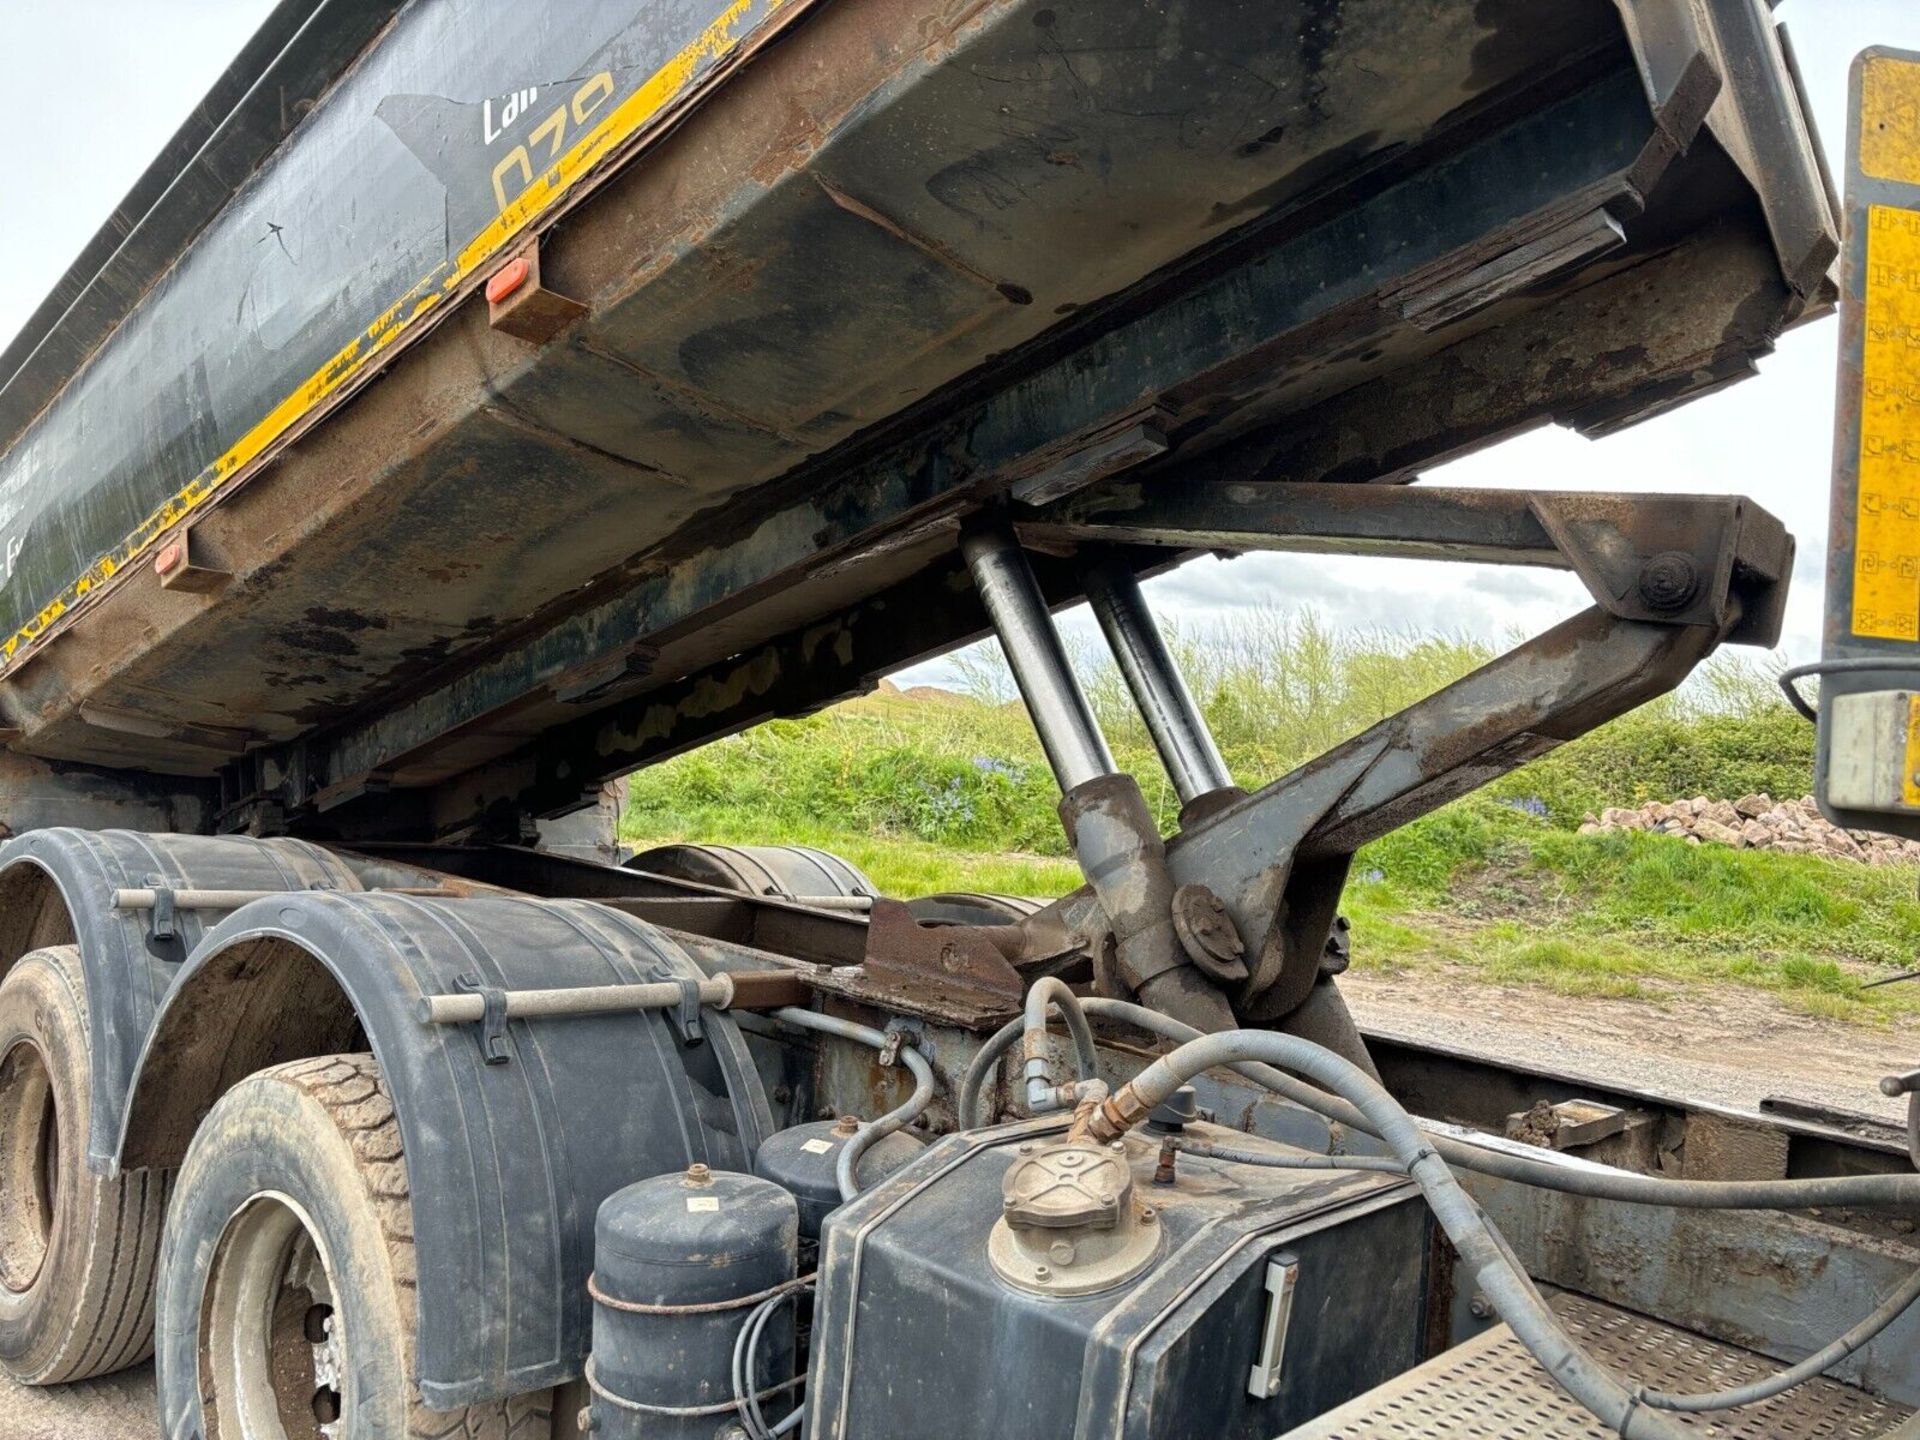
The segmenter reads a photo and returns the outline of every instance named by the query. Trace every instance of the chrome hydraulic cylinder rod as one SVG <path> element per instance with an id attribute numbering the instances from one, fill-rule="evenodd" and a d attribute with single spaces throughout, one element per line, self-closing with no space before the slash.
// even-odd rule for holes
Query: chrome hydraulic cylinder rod
<path id="1" fill-rule="evenodd" d="M 1206 721 L 1152 616 L 1136 576 L 1115 560 L 1098 563 L 1087 576 L 1090 605 L 1182 804 L 1234 785 Z"/>
<path id="2" fill-rule="evenodd" d="M 1050 764 L 1064 793 L 1118 769 L 1085 693 L 1072 670 L 1062 640 L 1031 569 L 1015 538 L 1005 530 L 973 531 L 962 539 L 962 550 Z"/>
<path id="3" fill-rule="evenodd" d="M 1064 797 L 1061 812 L 1072 847 L 1109 920 L 1114 935 L 1115 981 L 1152 1007 L 1205 1031 L 1225 1029 L 1235 1022 L 1226 994 L 1191 962 L 1171 917 L 1175 891 L 1156 821 L 1134 778 L 1120 772 L 1076 677 L 1031 568 L 1010 530 L 971 531 L 962 538 L 962 549 Z"/>

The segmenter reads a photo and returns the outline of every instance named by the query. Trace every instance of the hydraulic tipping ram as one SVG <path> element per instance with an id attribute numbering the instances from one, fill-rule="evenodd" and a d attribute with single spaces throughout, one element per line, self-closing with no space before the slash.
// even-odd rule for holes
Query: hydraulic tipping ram
<path id="1" fill-rule="evenodd" d="M 1359 1044 L 1322 962 L 1352 855 L 1360 846 L 1675 687 L 1722 642 L 1770 645 L 1778 638 L 1794 547 L 1774 517 L 1742 498 L 1199 482 L 1154 489 L 1118 480 L 1012 517 L 1019 536 L 1055 552 L 1076 548 L 1089 567 L 1087 590 L 1183 803 L 1183 831 L 1166 843 L 1140 843 L 1146 876 L 1123 887 L 1107 869 L 1122 852 L 1084 822 L 1089 799 L 1128 792 L 1107 761 L 1061 773 L 1067 817 L 1092 888 L 1056 905 L 1053 920 L 1127 901 L 1131 936 L 1149 935 L 1148 915 L 1196 893 L 1220 908 L 1238 946 L 1194 945 L 1191 910 L 1179 935 L 1187 950 L 1246 956 L 1239 980 L 1217 976 L 1241 1021 L 1279 1024 L 1353 1056 Z M 1524 564 L 1572 569 L 1596 602 L 1586 610 L 1248 796 L 1234 789 L 1132 581 L 1143 550 L 1281 550 Z M 1034 678 L 1059 691 L 1064 660 L 1020 654 L 1045 612 L 1032 586 L 1018 587 L 1019 553 L 1004 532 L 970 538 L 967 550 L 1042 736 L 1060 723 Z M 1121 949 L 1117 980 L 1130 987 L 1141 963 L 1139 942 Z M 1015 613 L 987 587 L 1025 597 Z M 1206 980 L 1205 966 L 1187 966 L 1185 983 Z"/>
<path id="2" fill-rule="evenodd" d="M 1167 869 L 1164 841 L 1136 780 L 1119 771 L 1085 694 L 1072 671 L 1063 644 L 1026 559 L 1008 531 L 991 529 L 972 532 L 963 539 L 962 548 L 1063 794 L 1061 814 L 1076 855 L 1105 912 L 1114 942 L 1113 968 L 1120 984 L 1152 1007 L 1208 1031 L 1231 1027 L 1234 1013 L 1219 982 L 1195 964 L 1174 924 L 1176 886 Z"/>

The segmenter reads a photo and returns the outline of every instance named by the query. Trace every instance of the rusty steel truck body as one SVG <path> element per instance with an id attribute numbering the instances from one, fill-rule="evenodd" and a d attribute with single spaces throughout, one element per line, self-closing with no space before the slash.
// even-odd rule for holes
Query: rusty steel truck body
<path id="1" fill-rule="evenodd" d="M 1822 801 L 1851 823 L 1913 831 L 1920 498 L 1920 63 L 1886 51 L 1862 59 L 1846 205 L 1822 165 L 1789 45 L 1761 0 L 284 0 L 2 357 L 0 386 L 0 1363 L 22 1385 L 57 1386 L 155 1359 L 164 1440 L 1074 1437 L 1920 1434 L 1920 1187 L 1903 1133 L 1844 1114 L 1747 1114 L 1360 1032 L 1340 996 L 1342 889 L 1356 848 L 1676 686 L 1720 645 L 1777 641 L 1794 545 L 1777 520 L 1739 498 L 1419 487 L 1422 468 L 1548 421 L 1600 437 L 1742 380 L 1787 328 L 1843 311 L 1847 362 L 1821 721 Z M 768 718 L 810 712 L 984 634 L 998 635 L 1055 776 L 1083 889 L 1047 904 L 962 895 L 890 900 L 830 855 L 677 846 L 624 866 L 602 843 L 608 782 Z M 1429 698 L 1256 790 L 1230 778 L 1138 584 L 1192 556 L 1268 550 L 1458 559 L 1570 569 L 1592 606 Z M 1111 756 L 1051 616 L 1089 600 L 1183 807 L 1170 836 Z M 1544 1103 L 1559 1121 L 1548 1149 L 1505 1138 L 1506 1117 Z"/>

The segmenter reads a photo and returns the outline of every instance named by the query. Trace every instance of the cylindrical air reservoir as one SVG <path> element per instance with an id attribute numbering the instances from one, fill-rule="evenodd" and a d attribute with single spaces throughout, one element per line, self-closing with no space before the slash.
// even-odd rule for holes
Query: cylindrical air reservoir
<path id="1" fill-rule="evenodd" d="M 860 1121 L 846 1116 L 838 1121 L 822 1121 L 796 1126 L 776 1133 L 763 1142 L 755 1156 L 755 1173 L 791 1191 L 798 1200 L 801 1240 L 816 1243 L 824 1218 L 843 1202 L 835 1173 L 842 1147 L 858 1133 Z M 856 1177 L 863 1189 L 872 1186 L 919 1157 L 925 1148 L 924 1142 L 904 1132 L 896 1132 L 875 1143 L 861 1158 Z"/>
<path id="2" fill-rule="evenodd" d="M 683 1173 L 656 1177 L 619 1191 L 602 1204 L 597 1218 L 591 1372 L 596 1440 L 712 1440 L 733 1409 L 732 1362 L 735 1342 L 760 1299 L 793 1281 L 797 1272 L 799 1212 L 793 1195 L 770 1181 L 695 1165 Z M 761 1337 L 750 1382 L 754 1394 L 784 1384 L 795 1374 L 795 1329 L 790 1301 L 773 1314 Z M 785 1393 L 762 1401 L 769 1419 L 786 1414 L 797 1397 Z"/>

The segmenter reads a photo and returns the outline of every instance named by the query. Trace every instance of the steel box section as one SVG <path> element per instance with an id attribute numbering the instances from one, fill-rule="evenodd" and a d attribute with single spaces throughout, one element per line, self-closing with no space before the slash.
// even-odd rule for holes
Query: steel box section
<path id="1" fill-rule="evenodd" d="M 161 1009 L 144 1050 L 120 1145 L 124 1167 L 178 1164 L 200 1120 L 223 1091 L 258 1069 L 311 1055 L 369 1048 L 383 1068 L 406 1150 L 418 1257 L 420 1387 L 427 1405 L 441 1410 L 551 1387 L 579 1377 L 589 1345 L 594 1212 L 622 1186 L 697 1162 L 743 1172 L 773 1125 L 766 1097 L 736 1026 L 726 1014 L 704 1013 L 702 1043 L 689 1045 L 665 1014 L 505 1022 L 506 1063 L 488 1064 L 484 1027 L 427 1025 L 417 1011 L 422 996 L 457 991 L 462 975 L 495 989 L 625 984 L 704 973 L 664 932 L 594 904 L 491 897 L 442 901 L 386 894 L 306 894 L 258 900 L 236 912 L 200 943 Z"/>
<path id="2" fill-rule="evenodd" d="M 824 1228 L 805 1433 L 812 1440 L 834 1440 L 935 1431 L 949 1440 L 1166 1440 L 1197 1435 L 1266 1440 L 1419 1362 L 1426 1343 L 1430 1228 L 1424 1204 L 1408 1185 L 1374 1176 L 1262 1171 L 1181 1158 L 1182 1185 L 1151 1185 L 1156 1145 L 1134 1141 L 1135 1203 L 1154 1206 L 1165 1232 L 1161 1259 L 1141 1277 L 1117 1289 L 1079 1299 L 1050 1299 L 1019 1292 L 995 1276 L 987 1262 L 988 1234 L 1002 1213 L 1001 1181 L 1020 1144 L 1060 1133 L 1053 1119 L 953 1137 L 830 1216 Z M 1282 1251 L 1301 1263 L 1278 1396 L 1262 1403 L 1246 1394 L 1266 1315 L 1265 1262 Z"/>

